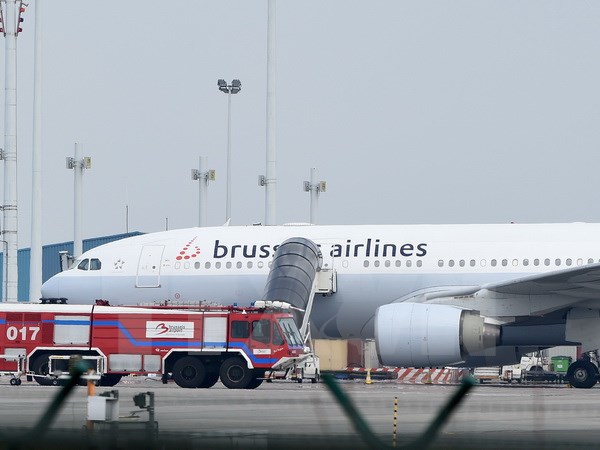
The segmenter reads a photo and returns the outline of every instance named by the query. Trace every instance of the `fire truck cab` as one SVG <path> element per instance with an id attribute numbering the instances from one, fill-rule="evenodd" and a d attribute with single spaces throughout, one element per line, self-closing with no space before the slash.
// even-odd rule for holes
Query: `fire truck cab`
<path id="1" fill-rule="evenodd" d="M 40 384 L 56 384 L 57 376 L 67 371 L 68 356 L 81 355 L 91 369 L 101 376 L 99 384 L 109 386 L 116 384 L 126 374 L 160 374 L 165 383 L 170 376 L 181 388 L 210 388 L 220 379 L 225 386 L 232 389 L 252 389 L 261 385 L 266 370 L 284 370 L 311 356 L 305 348 L 292 314 L 282 306 L 265 305 L 260 308 L 205 306 L 183 309 L 171 307 L 155 308 L 70 305 L 0 304 L 0 356 L 0 372 L 16 372 L 19 361 L 24 361 L 28 373 L 34 374 Z"/>

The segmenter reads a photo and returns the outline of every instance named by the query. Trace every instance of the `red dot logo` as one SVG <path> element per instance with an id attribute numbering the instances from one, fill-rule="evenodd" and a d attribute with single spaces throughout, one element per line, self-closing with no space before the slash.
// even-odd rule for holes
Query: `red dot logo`
<path id="1" fill-rule="evenodd" d="M 177 255 L 176 260 L 180 260 L 184 259 L 189 260 L 190 258 L 194 258 L 198 257 L 201 253 L 200 247 L 194 244 L 196 237 L 195 237 L 186 244 L 182 246 L 178 257 Z"/>

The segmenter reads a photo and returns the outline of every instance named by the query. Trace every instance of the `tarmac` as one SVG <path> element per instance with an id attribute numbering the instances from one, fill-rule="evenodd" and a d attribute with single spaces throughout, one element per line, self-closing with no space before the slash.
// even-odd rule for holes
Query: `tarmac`
<path id="1" fill-rule="evenodd" d="M 368 444 L 346 415 L 325 384 L 286 382 L 264 383 L 256 390 L 229 390 L 219 383 L 210 389 L 181 389 L 173 383 L 164 385 L 158 379 L 128 377 L 112 388 L 96 388 L 97 394 L 115 389 L 119 392 L 120 416 L 127 416 L 132 411 L 138 411 L 140 430 L 147 415 L 134 405 L 133 395 L 143 392 L 154 391 L 156 420 L 162 447 L 181 448 L 203 446 L 234 448 L 312 447 L 345 448 L 369 448 Z M 572 389 L 565 385 L 485 385 L 475 385 L 449 418 L 433 441 L 433 446 L 439 448 L 532 448 L 580 448 L 598 445 L 600 437 L 600 387 L 587 390 Z M 454 385 L 418 385 L 400 384 L 395 381 L 375 381 L 370 386 L 359 380 L 338 382 L 382 445 L 394 445 L 394 401 L 397 400 L 396 443 L 398 447 L 413 442 L 423 433 L 458 387 Z M 0 439 L 20 439 L 28 434 L 61 388 L 26 382 L 19 386 L 10 386 L 8 377 L 0 377 Z M 76 387 L 57 414 L 44 438 L 49 449 L 67 442 L 76 447 L 85 447 L 81 441 L 87 416 L 86 387 Z M 118 439 L 117 425 L 96 424 L 94 433 L 104 439 Z M 121 446 L 127 448 L 140 442 L 130 443 Z"/>

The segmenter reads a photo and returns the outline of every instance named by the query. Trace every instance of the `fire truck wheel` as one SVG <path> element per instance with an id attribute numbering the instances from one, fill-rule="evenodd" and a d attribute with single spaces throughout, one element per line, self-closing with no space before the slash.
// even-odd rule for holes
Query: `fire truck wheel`
<path id="1" fill-rule="evenodd" d="M 256 378 L 252 378 L 252 379 L 246 388 L 247 389 L 254 389 L 261 385 L 263 381 L 263 379 Z"/>
<path id="2" fill-rule="evenodd" d="M 38 375 L 47 375 L 49 372 L 49 360 L 47 355 L 43 355 L 37 357 L 31 364 L 31 371 Z M 34 377 L 37 383 L 41 385 L 50 385 L 49 381 L 45 378 L 41 377 Z"/>
<path id="3" fill-rule="evenodd" d="M 244 389 L 248 387 L 253 378 L 252 371 L 247 366 L 245 360 L 239 357 L 233 357 L 224 361 L 220 369 L 220 377 L 221 381 L 227 388 L 234 389 Z"/>
<path id="4" fill-rule="evenodd" d="M 206 370 L 203 363 L 197 358 L 191 356 L 187 356 L 178 360 L 173 367 L 173 378 L 177 385 L 184 388 L 196 388 L 202 385 L 206 376 Z"/>
<path id="5" fill-rule="evenodd" d="M 112 387 L 119 383 L 120 379 L 121 381 L 122 376 L 117 374 L 105 374 L 103 375 L 102 375 L 99 381 L 99 386 L 110 387 Z"/>
<path id="6" fill-rule="evenodd" d="M 200 386 L 198 387 L 203 388 L 209 388 L 215 385 L 219 378 L 219 373 L 217 372 L 207 372 L 207 373 L 204 380 Z"/>

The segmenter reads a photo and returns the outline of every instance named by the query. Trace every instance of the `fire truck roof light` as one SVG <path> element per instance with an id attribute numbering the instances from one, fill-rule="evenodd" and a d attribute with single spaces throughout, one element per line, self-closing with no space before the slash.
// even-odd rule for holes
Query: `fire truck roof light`
<path id="1" fill-rule="evenodd" d="M 255 302 L 254 303 L 254 307 L 261 309 L 267 308 L 284 309 L 290 309 L 291 305 L 288 303 L 280 301 L 268 301 L 260 300 Z"/>

